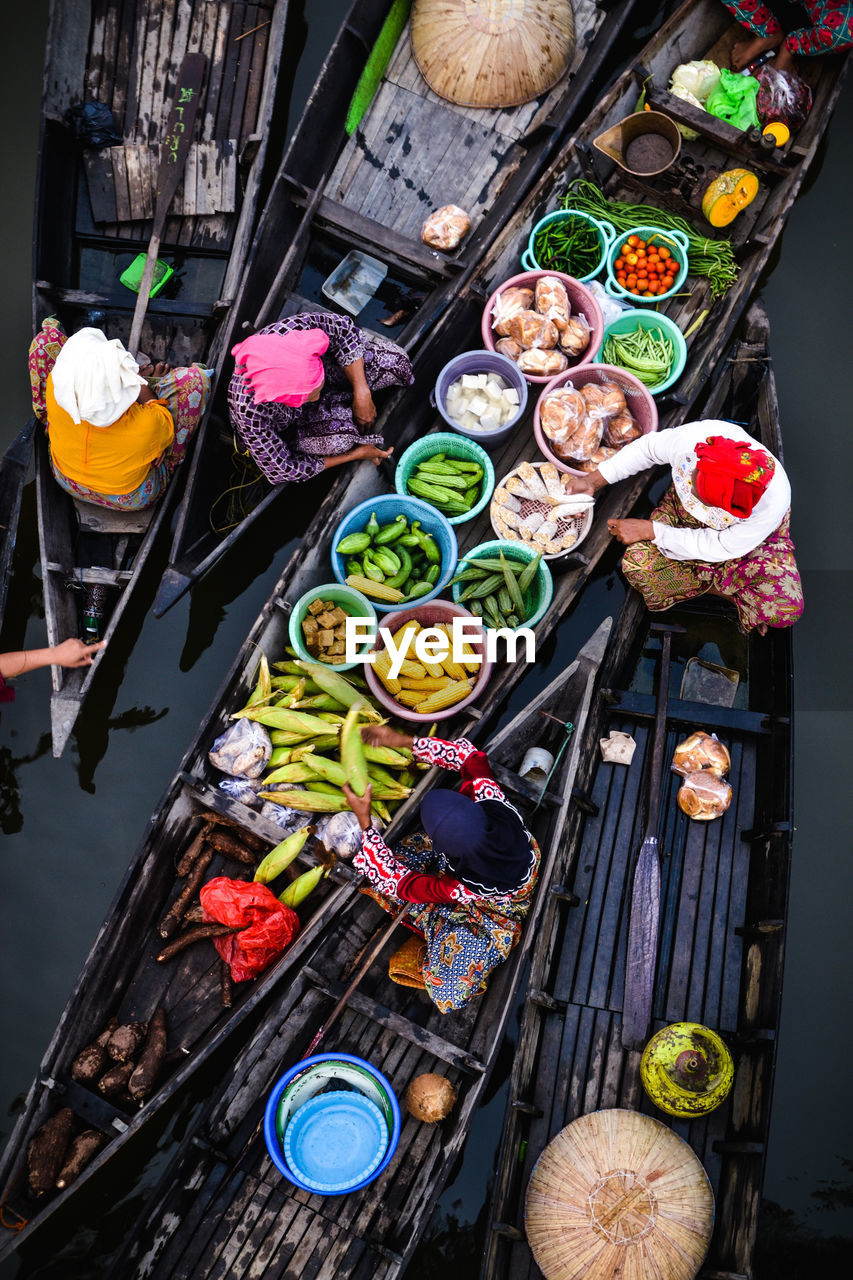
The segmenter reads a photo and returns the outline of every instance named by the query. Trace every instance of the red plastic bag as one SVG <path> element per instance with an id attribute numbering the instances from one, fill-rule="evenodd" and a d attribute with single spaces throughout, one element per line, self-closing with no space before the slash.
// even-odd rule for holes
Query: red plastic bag
<path id="1" fill-rule="evenodd" d="M 239 928 L 241 932 L 213 939 L 214 945 L 222 958 L 229 966 L 233 980 L 239 982 L 256 977 L 279 958 L 299 931 L 299 919 L 295 912 L 280 902 L 264 884 L 234 880 L 221 876 L 210 881 L 201 888 L 200 900 L 207 920 Z"/>
<path id="2" fill-rule="evenodd" d="M 756 105 L 761 125 L 777 121 L 783 123 L 793 132 L 802 126 L 812 105 L 812 92 L 808 84 L 793 72 L 779 71 L 771 66 L 763 66 L 758 74 L 759 86 Z"/>

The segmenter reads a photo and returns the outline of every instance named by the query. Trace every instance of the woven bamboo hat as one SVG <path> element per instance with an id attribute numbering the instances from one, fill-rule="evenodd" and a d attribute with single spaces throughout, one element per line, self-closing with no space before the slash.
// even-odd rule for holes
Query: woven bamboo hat
<path id="1" fill-rule="evenodd" d="M 525 1209 L 526 1234 L 537 1263 L 548 1280 L 608 1280 L 612 1277 L 655 1277 L 661 1280 L 693 1280 L 707 1251 L 713 1226 L 714 1200 L 706 1173 L 691 1147 L 659 1121 L 631 1110 L 612 1109 L 581 1116 L 561 1131 L 545 1149 L 534 1168 L 527 1190 Z"/>
<path id="2" fill-rule="evenodd" d="M 574 43 L 574 18 L 570 0 L 416 0 L 412 16 L 412 48 L 416 63 L 427 84 L 441 97 L 456 104 L 480 108 L 502 108 L 518 105 L 536 98 L 554 86 L 566 72 Z"/>

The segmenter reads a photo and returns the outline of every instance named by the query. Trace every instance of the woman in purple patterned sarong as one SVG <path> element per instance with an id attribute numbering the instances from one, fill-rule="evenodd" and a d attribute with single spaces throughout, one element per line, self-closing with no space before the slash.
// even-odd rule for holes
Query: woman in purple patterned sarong
<path id="1" fill-rule="evenodd" d="M 376 390 L 413 383 L 411 363 L 402 348 L 378 337 L 361 332 L 348 317 L 330 313 L 302 313 L 270 325 L 232 349 L 237 363 L 227 391 L 231 422 L 260 471 L 271 484 L 309 480 L 331 466 L 364 459 L 378 463 L 393 451 L 384 449 L 381 435 L 369 433 L 377 415 L 372 396 Z"/>
<path id="2" fill-rule="evenodd" d="M 612 519 L 607 522 L 611 534 L 628 548 L 621 563 L 627 579 L 643 596 L 650 611 L 662 611 L 683 600 L 706 594 L 721 596 L 735 606 L 741 630 L 765 633 L 768 627 L 792 626 L 803 613 L 803 595 L 790 534 L 790 484 L 779 460 L 760 448 L 746 431 L 730 422 L 709 420 L 645 435 L 626 445 L 586 477 L 571 477 L 573 491 L 592 493 L 662 462 L 672 468 L 672 484 L 648 520 Z"/>

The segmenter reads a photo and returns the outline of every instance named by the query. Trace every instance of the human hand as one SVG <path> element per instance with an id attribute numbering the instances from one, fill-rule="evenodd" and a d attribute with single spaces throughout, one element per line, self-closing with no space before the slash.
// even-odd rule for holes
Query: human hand
<path id="1" fill-rule="evenodd" d="M 172 366 L 166 362 L 160 362 L 155 363 L 149 362 L 143 365 L 140 365 L 138 371 L 140 376 L 147 378 L 159 378 L 164 376 L 171 371 Z"/>
<path id="2" fill-rule="evenodd" d="M 648 520 L 628 519 L 609 519 L 608 524 L 608 530 L 618 541 L 627 546 L 640 541 L 652 541 L 654 534 L 654 527 L 652 521 Z"/>
<path id="3" fill-rule="evenodd" d="M 53 647 L 51 659 L 53 665 L 57 665 L 66 668 L 75 668 L 91 665 L 94 660 L 94 655 L 106 645 L 105 639 L 88 645 L 77 638 L 70 638 Z"/>
<path id="4" fill-rule="evenodd" d="M 366 443 L 353 449 L 352 456 L 353 460 L 370 460 L 377 466 L 386 458 L 390 457 L 393 453 L 393 447 L 386 450 L 380 448 L 373 444 Z"/>
<path id="5" fill-rule="evenodd" d="M 597 470 L 583 475 L 563 474 L 562 482 L 567 492 L 573 494 L 586 494 L 592 496 L 607 483 Z"/>
<path id="6" fill-rule="evenodd" d="M 355 390 L 353 398 L 353 414 L 356 424 L 361 428 L 365 428 L 373 424 L 377 416 L 377 412 L 369 390 L 366 385 Z"/>
<path id="7" fill-rule="evenodd" d="M 367 830 L 372 824 L 371 813 L 372 785 L 368 784 L 363 797 L 358 797 L 348 783 L 344 783 L 342 790 L 350 808 L 355 815 L 362 830 Z"/>
<path id="8" fill-rule="evenodd" d="M 413 744 L 412 737 L 394 728 L 390 725 L 371 725 L 362 725 L 361 730 L 362 741 L 367 745 L 377 747 L 385 746 L 394 749 L 400 748 L 405 749 L 411 749 Z"/>

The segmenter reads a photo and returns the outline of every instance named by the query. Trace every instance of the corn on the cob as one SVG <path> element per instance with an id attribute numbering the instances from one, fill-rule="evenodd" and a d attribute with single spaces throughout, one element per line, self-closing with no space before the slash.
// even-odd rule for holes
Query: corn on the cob
<path id="1" fill-rule="evenodd" d="M 481 665 L 478 654 L 472 647 L 469 642 L 464 640 L 460 642 L 463 655 L 462 665 L 470 672 L 475 672 L 479 671 Z M 451 645 L 449 656 L 452 657 L 453 647 L 453 635 L 452 628 L 447 624 L 436 624 L 436 628 L 447 635 Z"/>
<path id="2" fill-rule="evenodd" d="M 376 582 L 360 575 L 347 575 L 346 584 L 365 595 L 391 603 L 398 603 L 404 598 L 403 593 L 395 588 L 387 587 L 384 583 Z"/>
<path id="3" fill-rule="evenodd" d="M 439 677 L 428 677 L 418 680 L 407 679 L 405 687 L 409 689 L 426 691 L 426 692 L 439 690 L 451 682 L 451 676 L 442 673 Z"/>
<path id="4" fill-rule="evenodd" d="M 470 678 L 464 667 L 454 661 L 449 657 L 442 661 L 441 665 L 443 670 L 453 681 L 458 682 L 466 681 Z"/>
<path id="5" fill-rule="evenodd" d="M 416 680 L 420 680 L 425 678 L 427 674 L 425 668 L 421 663 L 404 659 L 400 666 L 400 671 L 399 675 Z"/>
<path id="6" fill-rule="evenodd" d="M 395 768 L 405 769 L 409 762 L 409 758 L 401 752 L 392 748 L 371 746 L 364 744 L 364 751 L 365 757 L 368 762 Z"/>
<path id="7" fill-rule="evenodd" d="M 276 769 L 265 777 L 264 786 L 278 785 L 283 783 L 292 784 L 302 783 L 316 778 L 321 775 L 309 764 L 301 761 L 288 763 Z"/>
<path id="8" fill-rule="evenodd" d="M 470 694 L 473 686 L 470 680 L 454 681 L 444 689 L 431 694 L 414 707 L 421 714 L 430 714 L 448 707 L 454 704 Z"/>
<path id="9" fill-rule="evenodd" d="M 414 690 L 405 688 L 401 688 L 400 692 L 395 695 L 397 701 L 408 707 L 414 708 L 426 696 L 423 690 Z"/>
<path id="10" fill-rule="evenodd" d="M 301 698 L 291 704 L 294 709 L 300 709 L 318 711 L 336 711 L 345 710 L 345 705 L 325 692 Z"/>
<path id="11" fill-rule="evenodd" d="M 304 668 L 314 682 L 327 694 L 338 702 L 342 707 L 347 708 L 359 701 L 363 703 L 362 715 L 364 719 L 379 723 L 383 717 L 372 705 L 363 693 L 352 684 L 349 679 L 336 672 L 331 671 L 319 664 L 302 662 L 298 664 Z"/>
<path id="12" fill-rule="evenodd" d="M 255 872 L 254 881 L 267 884 L 283 872 L 298 855 L 312 830 L 309 824 L 288 837 L 272 849 L 259 864 Z"/>
<path id="13" fill-rule="evenodd" d="M 293 909 L 302 903 L 313 890 L 322 878 L 328 875 L 330 868 L 318 864 L 295 879 L 279 897 L 279 901 Z"/>
<path id="14" fill-rule="evenodd" d="M 392 679 L 390 675 L 391 663 L 390 653 L 385 648 L 376 655 L 374 662 L 374 671 L 386 689 L 394 695 L 398 694 L 402 686 L 397 678 Z"/>
<path id="15" fill-rule="evenodd" d="M 260 658 L 256 686 L 248 701 L 246 706 L 252 706 L 269 698 L 271 691 L 271 675 L 268 661 L 266 655 L 262 652 Z"/>
<path id="16" fill-rule="evenodd" d="M 356 795 L 363 796 L 369 783 L 366 760 L 364 756 L 359 719 L 362 702 L 357 702 L 350 708 L 341 730 L 341 740 L 340 755 L 346 779 Z"/>
<path id="17" fill-rule="evenodd" d="M 318 779 L 309 782 L 305 784 L 306 790 L 315 792 L 322 795 L 328 795 L 339 796 L 342 794 L 341 787 L 330 782 Z"/>
<path id="18" fill-rule="evenodd" d="M 346 771 L 342 764 L 312 752 L 309 758 L 309 765 L 314 771 L 315 776 L 333 784 L 340 789 L 347 780 Z"/>
<path id="19" fill-rule="evenodd" d="M 343 795 L 335 796 L 307 790 L 301 791 L 262 791 L 258 793 L 259 797 L 277 804 L 303 812 L 338 812 L 348 808 L 347 800 Z"/>

